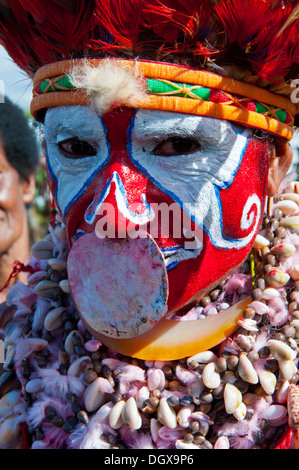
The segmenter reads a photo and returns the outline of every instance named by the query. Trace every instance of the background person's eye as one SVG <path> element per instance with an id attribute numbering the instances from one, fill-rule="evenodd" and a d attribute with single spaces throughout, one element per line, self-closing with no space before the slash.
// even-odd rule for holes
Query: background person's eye
<path id="1" fill-rule="evenodd" d="M 200 150 L 201 147 L 199 143 L 189 138 L 172 137 L 164 141 L 155 147 L 153 151 L 153 155 L 167 156 L 186 155 L 194 152 Z"/>
<path id="2" fill-rule="evenodd" d="M 76 138 L 71 138 L 63 141 L 58 144 L 59 149 L 62 154 L 68 158 L 72 158 L 74 159 L 79 158 L 83 158 L 89 156 L 94 156 L 97 152 L 95 147 L 88 142 L 75 137 Z"/>

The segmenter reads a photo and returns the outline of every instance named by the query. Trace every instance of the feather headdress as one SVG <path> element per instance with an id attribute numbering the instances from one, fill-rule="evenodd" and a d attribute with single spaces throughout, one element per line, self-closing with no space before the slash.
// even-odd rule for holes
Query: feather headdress
<path id="1" fill-rule="evenodd" d="M 299 0 L 208 0 L 50 0 L 46 2 L 39 0 L 0 0 L 0 41 L 14 61 L 31 77 L 43 65 L 68 59 L 88 57 L 105 57 L 136 58 L 140 60 L 170 62 L 212 72 L 237 79 L 289 97 L 293 90 L 291 86 L 299 76 Z"/>
<path id="2" fill-rule="evenodd" d="M 197 67 L 212 67 L 225 70 L 239 69 L 239 75 L 246 75 L 251 82 L 265 80 L 274 84 L 283 79 L 294 79 L 298 76 L 299 62 L 299 2 L 295 0 L 194 0 L 102 0 L 50 0 L 46 2 L 39 0 L 0 0 L 0 41 L 17 64 L 31 76 L 44 64 L 76 57 L 113 55 L 125 57 L 136 57 L 152 60 L 165 60 L 187 64 Z"/>

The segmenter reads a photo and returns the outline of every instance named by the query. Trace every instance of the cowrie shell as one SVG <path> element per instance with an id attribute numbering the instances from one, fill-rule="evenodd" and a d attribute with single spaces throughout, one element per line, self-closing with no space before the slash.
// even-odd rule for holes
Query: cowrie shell
<path id="1" fill-rule="evenodd" d="M 161 397 L 158 408 L 158 418 L 160 422 L 161 423 L 171 429 L 174 429 L 177 425 L 177 419 L 175 411 L 170 407 L 165 397 Z"/>
<path id="2" fill-rule="evenodd" d="M 295 358 L 296 356 L 296 352 L 292 349 L 285 343 L 282 341 L 271 339 L 267 341 L 267 345 L 271 353 L 278 361 L 291 360 Z"/>
<path id="3" fill-rule="evenodd" d="M 51 331 L 52 331 L 59 328 L 63 325 L 62 313 L 64 312 L 65 308 L 63 307 L 59 307 L 49 311 L 49 312 L 46 316 L 44 322 L 44 326 L 46 330 Z"/>
<path id="4" fill-rule="evenodd" d="M 242 400 L 242 394 L 238 388 L 232 384 L 228 383 L 225 385 L 224 392 L 224 402 L 226 411 L 228 414 L 232 414 L 238 407 L 241 404 Z"/>
<path id="5" fill-rule="evenodd" d="M 125 424 L 127 424 L 131 429 L 135 429 L 136 430 L 141 428 L 142 424 L 142 419 L 137 407 L 136 401 L 135 401 L 134 397 L 130 397 L 125 404 L 122 410 L 122 418 Z"/>
<path id="6" fill-rule="evenodd" d="M 111 410 L 110 414 L 109 415 L 109 424 L 112 429 L 119 429 L 124 423 L 123 419 L 122 418 L 122 412 L 125 405 L 125 400 L 121 400 L 115 404 Z"/>

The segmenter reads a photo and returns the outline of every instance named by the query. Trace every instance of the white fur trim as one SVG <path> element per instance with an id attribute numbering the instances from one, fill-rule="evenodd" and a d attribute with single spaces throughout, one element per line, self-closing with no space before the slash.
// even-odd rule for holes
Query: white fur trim
<path id="1" fill-rule="evenodd" d="M 91 101 L 91 105 L 95 107 L 96 111 L 101 115 L 108 111 L 113 105 L 118 106 L 122 105 L 132 107 L 137 107 L 138 101 L 145 98 L 146 83 L 141 76 L 137 74 L 137 70 L 130 69 L 118 63 L 113 59 L 107 59 L 97 66 L 94 66 L 86 61 L 83 66 L 75 66 L 70 76 L 71 83 L 78 88 L 85 90 Z"/>

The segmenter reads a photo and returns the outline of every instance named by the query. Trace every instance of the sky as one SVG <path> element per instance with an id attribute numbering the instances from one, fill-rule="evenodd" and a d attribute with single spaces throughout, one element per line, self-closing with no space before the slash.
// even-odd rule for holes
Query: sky
<path id="1" fill-rule="evenodd" d="M 29 111 L 30 103 L 32 92 L 31 80 L 26 76 L 25 72 L 22 71 L 15 65 L 6 52 L 3 47 L 0 46 L 0 95 L 3 96 L 3 92 L 16 104 L 26 111 Z"/>

